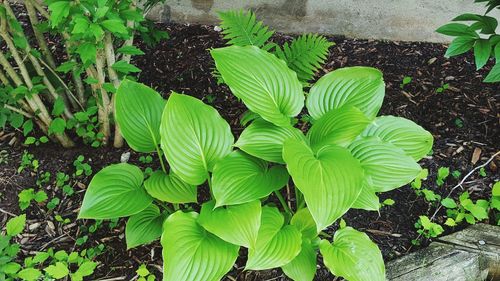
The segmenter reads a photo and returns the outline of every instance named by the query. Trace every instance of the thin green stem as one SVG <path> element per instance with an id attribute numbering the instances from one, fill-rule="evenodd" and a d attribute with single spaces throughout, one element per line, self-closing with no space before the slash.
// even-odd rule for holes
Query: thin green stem
<path id="1" fill-rule="evenodd" d="M 175 211 L 179 210 L 180 208 L 179 209 L 179 204 L 176 204 L 174 203 L 172 204 Z"/>
<path id="2" fill-rule="evenodd" d="M 279 191 L 274 191 L 274 193 L 278 198 L 281 204 L 285 211 L 286 212 L 291 215 L 293 214 L 292 210 L 291 210 L 286 202 L 286 201 L 283 196 Z"/>
<path id="3" fill-rule="evenodd" d="M 209 187 L 209 191 L 211 196 L 211 199 L 214 199 L 214 197 L 212 189 L 212 184 L 211 177 L 209 173 L 207 173 L 207 182 Z"/>
<path id="4" fill-rule="evenodd" d="M 158 145 L 156 143 L 155 145 L 156 151 L 159 158 L 162 169 L 164 173 L 167 173 L 166 167 L 163 160 L 163 156 Z"/>

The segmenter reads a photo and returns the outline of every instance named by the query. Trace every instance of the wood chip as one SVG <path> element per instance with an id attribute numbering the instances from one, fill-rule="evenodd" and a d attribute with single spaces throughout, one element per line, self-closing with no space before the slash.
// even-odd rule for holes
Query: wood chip
<path id="1" fill-rule="evenodd" d="M 472 158 L 471 161 L 472 164 L 476 164 L 480 158 L 482 151 L 480 148 L 476 147 L 473 152 Z"/>

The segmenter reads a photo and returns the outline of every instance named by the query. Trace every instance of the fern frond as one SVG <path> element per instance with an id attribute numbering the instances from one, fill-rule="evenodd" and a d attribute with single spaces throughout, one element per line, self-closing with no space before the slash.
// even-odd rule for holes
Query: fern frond
<path id="1" fill-rule="evenodd" d="M 236 10 L 228 10 L 230 11 L 220 12 L 218 14 L 221 21 L 220 26 L 225 39 L 228 40 L 227 44 L 230 45 L 244 46 L 253 45 L 268 51 L 272 47 L 267 42 L 270 37 L 274 34 L 274 31 L 270 30 L 268 26 L 264 25 L 262 21 L 257 21 L 255 15 L 252 11 Z"/>
<path id="2" fill-rule="evenodd" d="M 306 82 L 312 79 L 315 73 L 321 66 L 324 62 L 326 60 L 329 48 L 335 44 L 328 41 L 325 37 L 315 34 L 305 34 L 293 40 L 291 44 L 285 43 L 282 48 L 276 48 L 275 55 L 286 62 L 289 68 L 296 72 L 300 81 Z"/>

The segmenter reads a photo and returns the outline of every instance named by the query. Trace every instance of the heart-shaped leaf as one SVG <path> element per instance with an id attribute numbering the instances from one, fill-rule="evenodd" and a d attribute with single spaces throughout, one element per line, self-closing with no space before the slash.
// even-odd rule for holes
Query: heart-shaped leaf
<path id="1" fill-rule="evenodd" d="M 312 240 L 316 238 L 318 234 L 316 224 L 312 216 L 307 208 L 303 208 L 296 212 L 293 216 L 290 222 L 290 224 L 296 226 L 299 231 L 301 231 L 303 239 L 307 239 Z"/>
<path id="2" fill-rule="evenodd" d="M 300 141 L 289 139 L 284 144 L 283 158 L 287 164 L 287 168 L 295 184 L 303 194 L 309 210 L 316 223 L 318 232 L 322 230 L 331 224 L 345 213 L 351 207 L 361 192 L 361 186 L 364 177 L 363 170 L 358 160 L 355 159 L 347 149 L 336 146 L 328 146 L 323 148 L 315 154 L 308 145 Z"/>
<path id="3" fill-rule="evenodd" d="M 417 161 L 426 155 L 431 150 L 433 143 L 433 135 L 415 123 L 407 119 L 393 116 L 382 116 L 377 118 L 361 133 L 360 137 L 368 137 L 373 136 L 378 137 L 385 142 L 388 142 L 404 150 L 406 154 L 412 157 Z"/>
<path id="4" fill-rule="evenodd" d="M 279 189 L 287 184 L 289 177 L 287 171 L 283 166 L 274 166 L 269 168 L 268 163 L 262 160 L 246 154 L 240 151 L 235 151 L 216 164 L 212 177 L 212 190 L 217 206 L 240 204 L 250 202 L 267 196 L 274 191 Z"/>
<path id="5" fill-rule="evenodd" d="M 215 208 L 215 201 L 210 201 L 204 204 L 203 205 L 197 222 L 205 228 L 205 229 L 226 241 L 233 244 L 243 246 L 251 249 L 255 244 L 257 238 L 257 234 L 261 223 L 261 202 L 258 200 L 255 201 L 243 204 L 224 207 Z"/>
<path id="6" fill-rule="evenodd" d="M 262 210 L 261 226 L 258 233 L 257 242 L 255 247 L 249 249 L 248 259 L 245 270 L 260 270 L 269 269 L 285 265 L 292 261 L 301 251 L 301 233 L 295 226 L 289 225 L 283 226 L 284 218 L 277 208 L 264 206 Z"/>
<path id="7" fill-rule="evenodd" d="M 116 93 L 115 106 L 115 117 L 120 127 L 123 136 L 131 148 L 138 152 L 148 153 L 156 150 L 160 142 L 160 129 L 161 118 L 165 103 L 162 97 L 154 90 L 140 83 L 133 82 L 129 80 L 124 80 L 120 85 Z"/>
<path id="8" fill-rule="evenodd" d="M 206 231 L 202 226 L 197 223 L 198 214 L 193 212 L 189 213 L 185 213 L 178 211 L 165 220 L 161 242 L 163 249 L 163 281 L 176 281 L 180 280 L 201 281 L 219 281 L 232 267 L 238 255 L 239 247 L 229 243 Z"/>
<path id="9" fill-rule="evenodd" d="M 283 266 L 282 267 L 283 272 L 294 281 L 312 281 L 316 273 L 317 255 L 316 251 L 311 244 L 310 240 L 304 238 L 302 242 L 301 250 L 298 256 L 294 258 L 291 262 Z"/>
<path id="10" fill-rule="evenodd" d="M 366 127 L 371 122 L 360 110 L 355 107 L 349 106 L 343 106 L 343 107 L 329 111 L 313 124 L 307 135 L 310 141 L 311 147 L 316 151 L 326 145 L 336 145 L 344 147 L 350 144 Z"/>
<path id="11" fill-rule="evenodd" d="M 162 171 L 155 171 L 144 183 L 145 189 L 151 196 L 157 199 L 165 202 L 174 203 L 184 203 L 197 202 L 197 186 L 188 184 L 181 179 L 175 174 L 172 173 L 168 175 Z"/>
<path id="12" fill-rule="evenodd" d="M 235 146 L 247 153 L 258 158 L 260 158 L 270 162 L 280 163 L 284 163 L 282 156 L 283 144 L 286 139 L 293 138 L 303 140 L 305 138 L 302 132 L 298 129 L 294 128 L 291 126 L 279 127 L 260 118 L 255 120 L 246 128 L 243 131 L 236 143 Z"/>
<path id="13" fill-rule="evenodd" d="M 150 204 L 148 207 L 139 213 L 134 215 L 129 218 L 126 224 L 125 236 L 126 238 L 127 249 L 129 249 L 140 245 L 147 244 L 155 240 L 161 236 L 163 223 L 165 217 L 160 212 L 159 208 L 154 204 Z"/>
<path id="14" fill-rule="evenodd" d="M 365 183 L 360 194 L 353 205 L 352 208 L 359 209 L 361 209 L 369 211 L 378 211 L 380 208 L 380 201 L 374 190 L 366 183 Z"/>
<path id="15" fill-rule="evenodd" d="M 304 105 L 304 94 L 302 90 L 302 86 L 297 77 L 296 73 L 288 68 L 285 62 L 279 59 L 275 56 L 255 46 L 231 46 L 229 47 L 212 49 L 211 54 L 214 59 L 217 68 L 225 82 L 230 88 L 234 95 L 241 99 L 246 106 L 252 111 L 259 114 L 264 119 L 278 126 L 290 126 L 291 118 L 299 114 Z"/>
<path id="16" fill-rule="evenodd" d="M 85 194 L 78 218 L 99 219 L 110 219 L 129 216 L 136 214 L 148 207 L 153 200 L 142 186 L 144 178 L 141 170 L 136 166 L 124 163 L 107 166 L 96 174 L 91 181 Z"/>
<path id="17" fill-rule="evenodd" d="M 208 174 L 213 168 L 216 162 L 223 158 L 231 152 L 231 147 L 234 141 L 229 125 L 219 114 L 214 108 L 205 104 L 196 98 L 180 94 L 172 93 L 167 102 L 162 118 L 161 129 L 161 146 L 174 173 L 187 183 L 194 185 L 202 184 L 208 178 Z"/>
<path id="18" fill-rule="evenodd" d="M 366 234 L 358 231 L 350 227 L 346 227 L 337 231 L 334 236 L 334 241 L 332 245 L 327 240 L 322 240 L 320 244 L 320 249 L 324 263 L 334 275 L 342 277 L 350 281 L 385 281 L 385 268 L 383 259 L 380 251 L 376 244 L 372 242 Z"/>
<path id="19" fill-rule="evenodd" d="M 420 173 L 421 168 L 412 157 L 406 155 L 403 150 L 390 143 L 384 142 L 376 137 L 363 137 L 353 142 L 349 147 L 352 153 L 360 162 L 369 180 L 369 184 L 375 192 L 385 192 L 397 188 L 410 182 Z"/>
<path id="20" fill-rule="evenodd" d="M 306 104 L 309 113 L 314 119 L 318 119 L 331 110 L 339 108 L 345 105 L 354 106 L 361 110 L 368 118 L 375 118 L 382 104 L 385 93 L 385 85 L 382 74 L 379 70 L 369 67 L 361 67 L 349 67 L 338 69 L 325 75 L 318 80 L 311 89 L 307 99 Z"/>

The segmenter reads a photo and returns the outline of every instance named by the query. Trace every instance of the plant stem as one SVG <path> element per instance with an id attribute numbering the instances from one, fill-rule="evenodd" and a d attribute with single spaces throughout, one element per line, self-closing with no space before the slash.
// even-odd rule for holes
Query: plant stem
<path id="1" fill-rule="evenodd" d="M 163 160 L 163 156 L 161 152 L 160 151 L 159 147 L 155 142 L 156 151 L 159 158 L 162 169 L 166 174 L 167 172 L 166 167 Z"/>
<path id="2" fill-rule="evenodd" d="M 279 191 L 274 191 L 275 196 L 276 195 L 280 202 L 282 206 L 285 211 L 286 212 L 291 215 L 293 214 L 292 210 L 291 210 L 286 202 L 286 201 L 283 196 Z"/>
<path id="3" fill-rule="evenodd" d="M 25 0 L 24 2 L 34 33 L 35 37 L 37 40 L 39 46 L 47 61 L 51 68 L 55 69 L 56 67 L 55 61 L 49 49 L 44 36 L 43 34 L 38 27 L 39 23 L 35 8 L 33 4 L 32 0 Z"/>
<path id="4" fill-rule="evenodd" d="M 98 103 L 99 109 L 101 112 L 100 118 L 102 118 L 101 122 L 102 126 L 100 129 L 103 136 L 103 144 L 107 146 L 110 134 L 110 130 L 109 111 L 108 112 L 110 102 L 109 97 L 103 86 L 105 82 L 104 66 L 104 62 L 102 53 L 98 51 L 96 58 L 95 73 L 97 74 L 98 86 L 101 95 L 101 104 Z"/>

